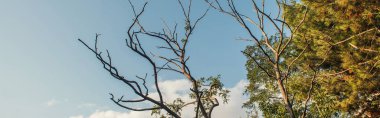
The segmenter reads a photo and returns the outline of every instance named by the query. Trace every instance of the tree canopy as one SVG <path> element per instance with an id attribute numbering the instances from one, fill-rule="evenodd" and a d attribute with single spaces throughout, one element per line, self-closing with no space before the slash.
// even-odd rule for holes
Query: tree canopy
<path id="1" fill-rule="evenodd" d="M 299 22 L 304 22 L 299 28 L 297 32 L 292 32 L 294 37 L 292 43 L 286 52 L 283 64 L 285 68 L 292 63 L 295 63 L 291 70 L 291 74 L 286 84 L 289 93 L 291 93 L 293 105 L 296 113 L 300 115 L 304 112 L 308 112 L 309 117 L 353 116 L 356 117 L 379 117 L 380 99 L 380 82 L 379 78 L 380 66 L 380 57 L 379 53 L 380 49 L 380 1 L 348 0 L 303 0 L 300 2 L 292 2 L 288 4 L 284 4 L 283 14 L 285 21 L 290 27 L 294 28 L 298 27 Z M 255 65 L 252 59 L 248 58 L 246 66 L 250 83 L 247 89 L 251 99 L 245 106 L 249 107 L 258 106 L 266 117 L 277 115 L 281 116 L 286 113 L 282 102 L 277 100 L 276 91 L 278 91 L 274 83 L 267 76 L 263 75 L 263 71 Z M 258 49 L 254 46 L 248 46 L 245 51 L 252 52 Z M 310 99 L 310 103 L 305 103 L 306 99 Z M 313 82 L 314 89 L 309 89 Z M 297 62 L 293 62 L 294 58 L 298 58 Z M 308 110 L 303 110 L 308 106 Z M 311 91 L 310 95 L 307 93 Z"/>

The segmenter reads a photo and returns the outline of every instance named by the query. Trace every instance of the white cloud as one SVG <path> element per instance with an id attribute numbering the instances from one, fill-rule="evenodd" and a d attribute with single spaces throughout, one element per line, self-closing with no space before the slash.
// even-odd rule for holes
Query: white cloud
<path id="1" fill-rule="evenodd" d="M 164 101 L 172 101 L 178 98 L 180 98 L 184 100 L 189 100 L 189 98 L 188 94 L 190 91 L 191 84 L 188 80 L 184 79 L 180 79 L 176 80 L 168 80 L 159 82 L 159 86 L 164 99 L 166 100 Z M 156 92 L 154 92 L 149 94 L 152 98 L 158 99 L 158 93 Z"/>
<path id="2" fill-rule="evenodd" d="M 78 115 L 80 116 L 72 116 L 68 118 L 84 118 L 84 116 L 82 115 Z"/>
<path id="3" fill-rule="evenodd" d="M 244 118 L 247 116 L 246 111 L 244 108 L 242 108 L 243 103 L 247 100 L 247 97 L 242 96 L 244 91 L 244 87 L 248 84 L 247 83 L 246 81 L 240 81 L 233 87 L 228 89 L 231 91 L 230 94 L 230 99 L 228 102 L 228 104 L 221 104 L 220 106 L 216 107 L 214 112 L 213 113 L 213 117 L 216 118 Z"/>
<path id="4" fill-rule="evenodd" d="M 88 118 L 146 118 L 150 117 L 150 113 L 144 112 L 136 112 L 134 111 L 125 113 L 113 111 L 111 110 L 107 110 L 109 111 L 97 111 L 89 116 Z"/>
<path id="5" fill-rule="evenodd" d="M 49 108 L 50 107 L 57 105 L 59 102 L 59 101 L 55 99 L 52 99 L 48 101 L 47 100 L 46 104 Z"/>
<path id="6" fill-rule="evenodd" d="M 81 104 L 76 107 L 78 108 L 92 108 L 97 107 L 97 105 L 92 103 L 84 103 L 86 104 Z"/>
<path id="7" fill-rule="evenodd" d="M 242 96 L 244 90 L 244 86 L 248 83 L 244 81 L 241 81 L 231 88 L 226 88 L 231 91 L 230 94 L 230 99 L 227 104 L 223 104 L 220 100 L 220 105 L 214 109 L 213 113 L 213 117 L 220 118 L 238 118 L 240 117 L 245 118 L 247 115 L 245 111 L 241 106 L 248 99 Z M 163 81 L 159 83 L 164 99 L 171 101 L 177 98 L 181 98 L 185 101 L 189 101 L 191 100 L 188 95 L 189 89 L 191 85 L 187 80 L 183 79 L 181 80 L 169 80 Z M 86 117 L 81 116 L 73 117 L 69 118 L 147 118 L 152 117 L 150 111 L 146 111 L 142 112 L 138 111 L 131 111 L 123 113 L 110 110 L 104 111 L 99 111 L 99 110 Z M 182 117 L 186 118 L 190 118 L 194 117 L 194 106 L 188 106 L 183 109 L 182 113 Z M 151 93 L 153 97 L 157 97 L 157 93 Z"/>

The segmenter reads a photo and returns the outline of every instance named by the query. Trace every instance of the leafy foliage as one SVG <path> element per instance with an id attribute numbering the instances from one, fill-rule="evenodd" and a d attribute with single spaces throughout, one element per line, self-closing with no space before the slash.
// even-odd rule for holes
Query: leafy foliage
<path id="1" fill-rule="evenodd" d="M 203 86 L 198 88 L 202 94 L 201 99 L 202 103 L 207 111 L 213 110 L 213 108 L 219 105 L 219 101 L 215 98 L 220 97 L 223 102 L 223 103 L 227 103 L 229 95 L 228 94 L 230 91 L 222 87 L 224 86 L 220 81 L 220 75 L 217 76 L 213 76 L 206 78 L 200 78 L 198 81 L 198 85 L 199 85 Z M 183 108 L 189 105 L 195 105 L 196 101 L 190 102 L 186 102 L 180 98 L 175 99 L 177 100 L 172 101 L 172 103 L 165 103 L 166 107 L 167 106 L 173 111 L 180 115 Z M 155 109 L 157 110 L 152 110 L 151 115 L 161 118 L 169 118 L 172 116 L 161 109 Z M 191 99 L 196 99 L 196 95 L 193 92 L 189 94 L 189 95 Z M 196 112 L 198 117 L 202 117 L 202 115 L 200 112 Z M 197 111 L 196 107 L 193 111 Z"/>
<path id="2" fill-rule="evenodd" d="M 303 0 L 299 2 L 292 1 L 291 4 L 286 4 L 283 10 L 283 16 L 291 29 L 296 29 L 298 24 L 304 20 L 304 23 L 300 26 L 297 32 L 294 32 L 292 42 L 286 50 L 284 55 L 280 64 L 280 68 L 289 68 L 289 76 L 285 83 L 290 96 L 295 114 L 299 116 L 303 113 L 306 107 L 307 117 L 379 117 L 380 99 L 380 36 L 380 1 L 372 0 L 367 1 L 361 0 Z M 263 54 L 259 52 L 257 46 L 254 45 L 246 47 L 245 54 L 253 54 L 257 59 L 248 58 L 246 68 L 248 72 L 247 77 L 250 83 L 245 92 L 250 95 L 250 100 L 244 104 L 245 107 L 253 109 L 258 107 L 263 113 L 264 117 L 284 117 L 286 111 L 280 98 L 277 86 L 275 80 L 269 78 L 261 68 L 267 69 L 271 67 L 265 59 Z M 314 89 L 311 90 L 311 95 L 310 102 L 305 102 L 308 97 L 309 89 L 314 77 L 315 77 Z M 257 66 L 255 59 L 262 67 Z M 308 12 L 304 19 L 304 12 Z M 270 70 L 268 73 L 273 74 Z M 286 40 L 290 40 L 289 36 Z"/>
<path id="3" fill-rule="evenodd" d="M 301 58 L 297 68 L 304 70 L 307 68 L 305 65 L 311 66 L 319 71 L 318 78 L 318 87 L 314 93 L 312 100 L 311 109 L 312 114 L 318 114 L 325 117 L 335 115 L 340 116 L 346 114 L 354 116 L 379 117 L 380 86 L 379 76 L 380 68 L 379 62 L 380 56 L 379 54 L 380 50 L 380 1 L 346 0 L 302 0 L 302 3 L 297 3 L 285 9 L 285 15 L 290 25 L 294 26 L 300 21 L 302 16 L 301 12 L 309 8 L 309 13 L 306 18 L 305 24 L 300 27 L 300 31 L 296 35 L 292 50 L 300 51 L 305 45 L 309 45 L 306 52 Z M 297 78 L 302 78 L 306 75 L 293 75 Z M 305 43 L 305 40 L 310 40 L 310 43 Z"/>
<path id="4" fill-rule="evenodd" d="M 250 96 L 249 101 L 242 106 L 252 109 L 258 107 L 263 113 L 264 117 L 280 117 L 287 112 L 284 106 L 280 97 L 280 92 L 277 90 L 279 89 L 276 83 L 276 80 L 268 76 L 268 74 L 262 70 L 262 68 L 268 70 L 269 75 L 274 75 L 274 72 L 270 71 L 272 67 L 270 63 L 265 56 L 265 54 L 260 50 L 258 46 L 253 45 L 251 46 L 247 46 L 244 52 L 248 58 L 246 65 L 246 68 L 248 72 L 247 77 L 249 81 L 246 91 Z M 271 37 L 269 40 L 272 42 L 275 37 Z M 255 56 L 255 59 L 249 57 L 252 55 Z M 261 68 L 257 66 L 257 65 L 261 65 Z M 265 48 L 265 50 L 271 50 L 266 48 Z M 270 55 L 274 55 L 271 52 Z M 282 63 L 282 67 L 284 66 Z"/>

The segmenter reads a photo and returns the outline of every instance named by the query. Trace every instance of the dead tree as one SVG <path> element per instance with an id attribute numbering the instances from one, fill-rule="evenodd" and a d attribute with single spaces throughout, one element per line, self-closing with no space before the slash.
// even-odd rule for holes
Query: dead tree
<path id="1" fill-rule="evenodd" d="M 208 9 L 199 17 L 193 22 L 190 15 L 192 1 L 190 0 L 186 7 L 181 0 L 178 0 L 179 5 L 183 14 L 185 20 L 184 25 L 183 36 L 179 36 L 176 23 L 173 29 L 169 29 L 168 25 L 160 32 L 156 32 L 148 31 L 139 20 L 142 14 L 144 13 L 147 2 L 144 5 L 140 11 L 136 11 L 134 5 L 129 1 L 134 14 L 134 18 L 132 23 L 129 27 L 127 32 L 128 36 L 125 41 L 127 47 L 150 64 L 153 75 L 152 79 L 149 79 L 148 74 L 143 77 L 138 76 L 134 79 L 123 76 L 114 65 L 108 49 L 104 55 L 98 48 L 98 44 L 99 34 L 96 34 L 94 47 L 89 46 L 88 44 L 79 39 L 78 40 L 92 52 L 101 63 L 106 71 L 108 71 L 111 76 L 127 85 L 140 99 L 131 100 L 123 97 L 117 98 L 112 94 L 110 99 L 117 105 L 126 109 L 134 111 L 151 111 L 164 110 L 168 115 L 168 117 L 180 118 L 180 109 L 190 104 L 194 105 L 195 117 L 199 117 L 210 118 L 213 110 L 219 103 L 215 96 L 222 92 L 227 93 L 229 92 L 222 89 L 222 83 L 211 83 L 207 85 L 203 82 L 200 81 L 193 76 L 187 63 L 189 61 L 189 57 L 186 53 L 189 40 L 199 22 L 204 18 L 208 11 Z M 181 74 L 192 83 L 192 87 L 188 89 L 191 89 L 194 101 L 188 103 L 180 102 L 180 104 L 175 104 L 175 107 L 165 100 L 160 89 L 158 74 L 162 71 L 167 71 Z M 164 43 L 164 45 L 158 46 L 158 49 L 166 50 L 172 53 L 175 57 L 162 56 L 154 54 L 144 48 L 140 38 L 142 35 L 151 37 Z M 158 94 L 158 100 L 149 95 L 149 88 L 146 84 L 149 80 L 154 82 L 155 89 Z M 149 103 L 154 105 L 152 107 L 144 108 L 133 108 L 126 105 L 129 103 Z M 158 65 L 157 60 L 163 61 L 164 65 Z M 210 92 L 215 90 L 220 92 L 209 94 Z"/>
<path id="2" fill-rule="evenodd" d="M 234 3 L 234 0 L 226 0 L 227 7 L 223 5 L 224 1 L 214 0 L 205 0 L 205 2 L 209 4 L 209 6 L 218 11 L 222 13 L 226 14 L 230 16 L 241 25 L 241 27 L 249 34 L 249 38 L 244 40 L 252 42 L 258 48 L 258 52 L 266 59 L 259 60 L 257 55 L 244 52 L 243 53 L 253 60 L 258 68 L 265 72 L 268 77 L 276 81 L 278 87 L 282 98 L 282 100 L 290 117 L 295 118 L 295 116 L 291 100 L 289 99 L 290 93 L 287 91 L 285 82 L 283 81 L 288 79 L 290 73 L 289 69 L 292 67 L 293 63 L 303 53 L 301 53 L 293 60 L 291 64 L 287 65 L 288 68 L 281 68 L 280 64 L 284 62 L 283 56 L 290 43 L 292 43 L 293 35 L 296 32 L 303 22 L 305 18 L 295 27 L 289 26 L 286 22 L 284 16 L 281 16 L 281 11 L 286 3 L 286 0 L 276 0 L 277 4 L 278 10 L 277 14 L 273 17 L 264 9 L 265 5 L 263 0 L 260 6 L 255 0 L 248 0 L 251 2 L 254 13 L 255 12 L 257 21 L 253 19 L 248 15 L 243 14 L 239 12 Z M 262 35 L 255 35 L 254 32 L 255 30 L 260 31 Z M 268 29 L 275 31 L 275 34 L 269 34 Z M 290 31 L 290 36 L 285 36 L 285 32 Z M 252 24 L 256 27 L 251 27 Z M 309 88 L 312 89 L 312 86 Z"/>

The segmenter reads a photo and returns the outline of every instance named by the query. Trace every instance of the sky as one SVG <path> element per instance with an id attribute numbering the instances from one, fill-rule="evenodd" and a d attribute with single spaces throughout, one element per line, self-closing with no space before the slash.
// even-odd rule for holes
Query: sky
<path id="1" fill-rule="evenodd" d="M 129 95 L 133 97 L 127 87 L 111 77 L 103 68 L 93 54 L 77 41 L 79 39 L 92 44 L 96 33 L 101 33 L 99 44 L 101 50 L 109 49 L 114 61 L 124 75 L 132 77 L 149 72 L 150 66 L 126 47 L 123 41 L 127 36 L 126 31 L 132 20 L 133 14 L 127 0 L 0 0 L 0 118 L 128 118 L 149 117 L 149 113 L 129 111 L 118 107 L 109 100 L 109 92 L 118 95 Z M 219 75 L 226 88 L 231 90 L 231 101 L 227 104 L 216 108 L 214 113 L 216 117 L 238 116 L 245 117 L 245 113 L 241 106 L 246 99 L 243 95 L 244 87 L 247 83 L 245 65 L 246 58 L 240 52 L 248 45 L 253 43 L 236 40 L 247 35 L 233 19 L 216 11 L 211 10 L 195 31 L 188 48 L 188 55 L 190 55 L 189 65 L 196 78 Z M 173 27 L 175 23 L 181 24 L 184 20 L 176 0 L 151 0 L 148 5 L 141 19 L 142 24 L 153 31 L 160 31 L 163 27 L 163 20 Z M 168 73 L 164 73 L 159 76 L 160 82 L 163 86 L 166 98 L 170 101 L 174 96 L 187 99 L 188 95 L 180 94 L 188 90 L 183 87 L 189 85 L 183 76 Z M 207 5 L 201 0 L 194 0 L 193 9 L 193 19 L 201 15 L 202 11 L 207 10 Z M 152 52 L 160 53 L 153 47 L 159 44 L 151 38 L 143 41 Z M 240 7 L 245 8 L 242 12 L 253 12 L 245 3 L 236 3 Z M 131 0 L 139 9 L 143 3 L 139 0 Z M 190 117 L 191 109 L 185 111 L 185 117 Z M 275 8 L 270 3 L 267 8 Z"/>

